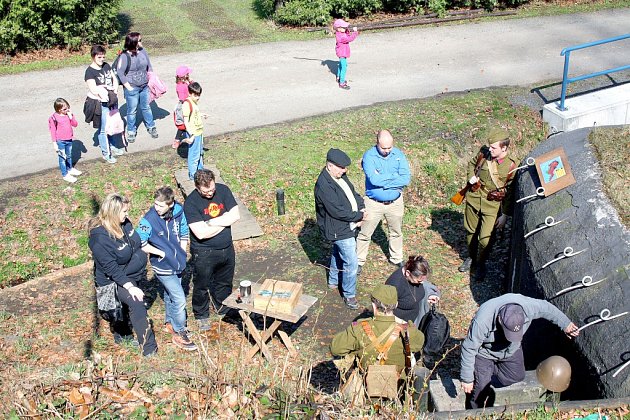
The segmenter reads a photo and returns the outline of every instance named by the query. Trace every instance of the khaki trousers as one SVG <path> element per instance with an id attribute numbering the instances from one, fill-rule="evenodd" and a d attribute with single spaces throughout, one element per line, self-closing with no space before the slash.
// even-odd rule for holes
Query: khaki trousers
<path id="1" fill-rule="evenodd" d="M 357 239 L 357 243 L 358 265 L 362 266 L 366 260 L 371 239 L 376 228 L 383 218 L 387 221 L 389 241 L 389 249 L 390 261 L 395 264 L 402 262 L 403 258 L 403 246 L 402 223 L 404 212 L 404 202 L 402 193 L 399 198 L 392 203 L 387 205 L 380 203 L 365 196 L 364 198 L 368 219 L 364 220 L 361 226 Z"/>
<path id="2" fill-rule="evenodd" d="M 489 213 L 482 210 L 477 210 L 467 202 L 464 214 L 464 226 L 467 232 L 466 239 L 470 256 L 474 261 L 478 261 L 478 254 L 482 260 L 487 257 L 486 251 L 492 235 L 497 217 L 497 209 L 490 209 Z"/>

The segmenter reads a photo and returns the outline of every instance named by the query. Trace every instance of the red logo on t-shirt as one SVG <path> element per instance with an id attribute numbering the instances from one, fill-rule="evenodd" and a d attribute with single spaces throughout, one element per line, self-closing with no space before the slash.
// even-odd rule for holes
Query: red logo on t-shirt
<path id="1" fill-rule="evenodd" d="M 219 216 L 224 208 L 224 207 L 223 203 L 219 204 L 215 203 L 211 202 L 213 203 L 210 203 L 205 211 L 205 213 L 209 215 L 214 218 L 215 217 Z"/>

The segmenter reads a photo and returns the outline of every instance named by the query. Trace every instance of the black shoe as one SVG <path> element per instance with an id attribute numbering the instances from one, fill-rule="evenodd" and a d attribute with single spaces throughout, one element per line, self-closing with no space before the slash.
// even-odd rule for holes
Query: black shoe
<path id="1" fill-rule="evenodd" d="M 359 276 L 361 274 L 362 270 L 362 265 L 358 265 L 357 270 L 357 271 L 356 275 Z"/>
<path id="2" fill-rule="evenodd" d="M 470 270 L 471 269 L 472 261 L 473 263 L 472 258 L 469 257 L 464 260 L 464 262 L 458 267 L 458 271 L 461 272 L 466 272 Z"/>
<path id="3" fill-rule="evenodd" d="M 349 298 L 344 298 L 344 302 L 347 307 L 351 309 L 355 310 L 359 308 L 359 305 L 357 300 L 356 297 L 353 297 Z"/>

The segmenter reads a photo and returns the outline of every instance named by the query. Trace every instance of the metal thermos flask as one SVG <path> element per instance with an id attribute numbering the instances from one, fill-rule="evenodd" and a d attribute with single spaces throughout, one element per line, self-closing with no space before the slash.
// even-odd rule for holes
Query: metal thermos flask
<path id="1" fill-rule="evenodd" d="M 284 190 L 282 189 L 277 189 L 276 192 L 277 207 L 278 215 L 284 215 L 285 213 L 285 201 Z"/>

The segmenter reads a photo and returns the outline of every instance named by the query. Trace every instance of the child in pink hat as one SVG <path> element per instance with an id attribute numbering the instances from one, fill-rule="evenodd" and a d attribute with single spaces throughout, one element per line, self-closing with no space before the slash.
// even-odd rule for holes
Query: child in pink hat
<path id="1" fill-rule="evenodd" d="M 336 42 L 336 54 L 339 58 L 339 64 L 337 74 L 337 82 L 339 83 L 339 87 L 346 90 L 350 89 L 350 88 L 346 81 L 347 60 L 350 56 L 350 48 L 349 43 L 356 39 L 359 34 L 356 26 L 351 32 L 349 29 L 349 23 L 341 19 L 336 19 L 333 24 L 333 29 L 335 30 Z"/>
<path id="2" fill-rule="evenodd" d="M 179 65 L 176 70 L 176 89 L 178 100 L 182 103 L 187 99 L 189 94 L 188 90 L 188 86 L 192 81 L 190 78 L 191 68 L 185 65 Z M 177 149 L 182 141 L 186 138 L 186 132 L 178 129 L 178 130 L 172 144 L 172 148 Z"/>

